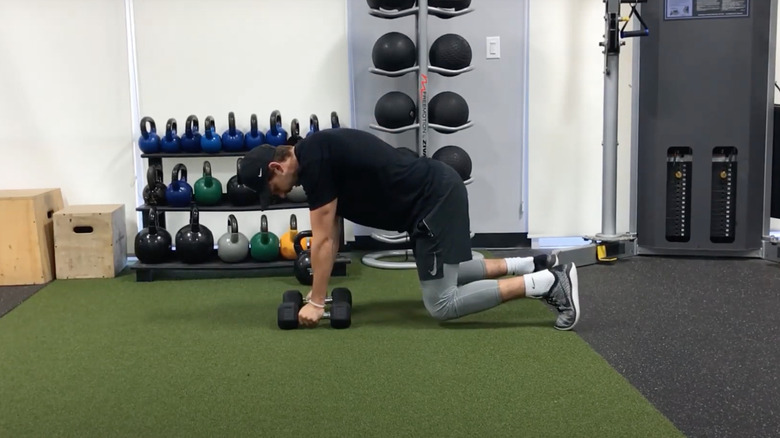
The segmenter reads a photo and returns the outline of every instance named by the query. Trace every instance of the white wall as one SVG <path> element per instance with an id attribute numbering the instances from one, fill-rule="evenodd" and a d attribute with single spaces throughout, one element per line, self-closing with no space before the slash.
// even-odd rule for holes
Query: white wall
<path id="1" fill-rule="evenodd" d="M 2 131 L 0 189 L 61 187 L 67 204 L 125 203 L 128 234 L 137 231 L 137 193 L 134 165 L 138 128 L 132 121 L 124 0 L 4 0 L 0 2 L 0 15 L 7 17 L 0 29 L 0 127 Z M 311 112 L 326 118 L 331 110 L 339 111 L 343 125 L 350 126 L 345 0 L 296 0 L 292 2 L 233 0 L 216 1 L 135 0 L 140 113 L 154 117 L 162 128 L 167 117 L 176 117 L 182 130 L 187 114 L 214 115 L 220 130 L 225 129 L 228 111 L 237 113 L 240 128 L 247 129 L 250 113 L 257 112 L 263 129 L 267 129 L 267 116 L 273 108 L 282 111 L 286 125 L 293 116 L 306 121 Z M 600 231 L 601 197 L 602 61 L 603 3 L 574 0 L 531 0 L 530 5 L 529 116 L 529 233 L 533 236 L 581 235 Z M 631 39 L 621 53 L 618 232 L 628 230 L 630 119 Z M 226 213 L 211 213 L 204 218 L 217 234 L 223 232 Z M 234 162 L 224 159 L 214 166 L 224 183 L 232 173 Z M 285 229 L 290 211 L 273 215 L 271 224 L 277 231 Z M 185 224 L 186 215 L 169 213 L 169 229 Z M 203 160 L 184 161 L 195 177 Z M 295 210 L 303 225 L 308 226 L 306 210 Z M 254 226 L 250 219 L 239 216 L 243 230 Z M 170 163 L 166 161 L 166 180 L 169 176 Z M 772 228 L 780 229 L 779 221 L 773 221 Z"/>
<path id="2" fill-rule="evenodd" d="M 605 6 L 603 2 L 575 0 L 533 0 L 530 5 L 529 111 L 529 148 L 528 221 L 529 237 L 579 236 L 601 232 L 602 164 L 604 55 L 599 44 L 603 39 Z M 632 39 L 627 39 L 620 56 L 619 123 L 618 132 L 617 233 L 629 231 L 631 117 Z M 624 5 L 622 15 L 627 16 L 631 9 Z"/>
<path id="3" fill-rule="evenodd" d="M 0 32 L 0 130 L 3 134 L 0 143 L 0 189 L 61 187 L 66 204 L 125 203 L 128 209 L 135 206 L 135 183 L 131 132 L 124 4 L 122 0 L 71 0 L 67 1 L 39 0 L 3 0 L 0 4 L 0 16 L 4 17 Z M 135 218 L 129 210 L 127 228 L 134 236 L 136 229 Z"/>
<path id="4" fill-rule="evenodd" d="M 219 134 L 227 129 L 229 111 L 235 112 L 237 128 L 245 132 L 249 129 L 251 113 L 258 114 L 259 129 L 268 130 L 271 111 L 279 109 L 286 130 L 294 117 L 298 119 L 304 132 L 308 130 L 310 113 L 317 114 L 322 128 L 329 127 L 330 112 L 337 110 L 342 126 L 350 126 L 345 0 L 297 0 L 285 3 L 266 0 L 233 0 L 216 2 L 212 0 L 134 0 L 136 33 L 140 114 L 154 118 L 159 132 L 164 131 L 166 119 L 173 117 L 178 121 L 179 133 L 183 132 L 186 119 L 191 113 L 198 116 L 202 133 L 205 117 L 213 115 Z M 310 228 L 307 209 L 267 211 L 270 230 L 280 234 L 288 229 L 290 213 L 297 215 L 299 229 Z M 179 162 L 187 165 L 190 183 L 194 183 L 200 176 L 204 158 L 192 159 L 165 159 L 163 164 L 166 183 L 170 182 L 172 166 Z M 235 172 L 236 158 L 209 159 L 215 175 L 224 185 Z M 225 232 L 228 212 L 203 212 L 200 219 L 218 237 Z M 241 230 L 250 236 L 259 230 L 260 212 L 235 213 Z M 188 214 L 167 212 L 167 228 L 174 232 L 189 221 Z"/>

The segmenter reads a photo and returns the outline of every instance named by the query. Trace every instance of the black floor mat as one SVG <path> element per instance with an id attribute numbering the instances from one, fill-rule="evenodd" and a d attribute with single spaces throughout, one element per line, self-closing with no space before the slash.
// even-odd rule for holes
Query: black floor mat
<path id="1" fill-rule="evenodd" d="M 0 286 L 0 317 L 2 317 L 45 286 L 45 284 L 41 285 L 11 286 Z"/>
<path id="2" fill-rule="evenodd" d="M 780 265 L 756 259 L 716 259 L 636 256 L 623 260 L 614 265 L 596 265 L 580 267 L 579 272 L 582 317 L 576 331 L 584 339 L 684 433 L 691 437 L 780 437 L 780 318 L 776 310 L 780 301 Z"/>

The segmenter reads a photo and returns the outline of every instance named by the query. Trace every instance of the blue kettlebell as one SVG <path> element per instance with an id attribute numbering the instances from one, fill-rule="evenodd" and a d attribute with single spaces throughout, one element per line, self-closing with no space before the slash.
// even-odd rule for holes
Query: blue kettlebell
<path id="1" fill-rule="evenodd" d="M 225 151 L 234 152 L 243 150 L 244 146 L 244 133 L 236 128 L 235 123 L 235 117 L 233 112 L 230 112 L 228 119 L 229 126 L 222 136 L 222 146 Z"/>
<path id="2" fill-rule="evenodd" d="M 265 143 L 265 136 L 262 131 L 259 131 L 258 128 L 257 118 L 256 114 L 252 114 L 250 121 L 250 129 L 245 135 L 245 145 L 246 149 L 252 149 Z"/>
<path id="3" fill-rule="evenodd" d="M 156 132 L 156 125 L 153 119 L 147 116 L 148 117 L 143 117 L 140 123 L 141 135 L 138 140 L 138 144 L 141 151 L 146 154 L 159 152 L 160 146 L 160 139 Z M 147 123 L 149 127 L 147 130 Z"/>
<path id="4" fill-rule="evenodd" d="M 282 121 L 280 111 L 274 110 L 271 115 L 270 120 L 270 128 L 266 135 L 266 143 L 275 146 L 283 145 L 287 140 L 287 133 L 282 127 Z"/>
<path id="5" fill-rule="evenodd" d="M 181 137 L 180 142 L 181 150 L 185 152 L 194 153 L 201 151 L 201 135 L 199 132 L 199 122 L 196 115 L 191 115 L 186 119 L 185 132 Z"/>
<path id="6" fill-rule="evenodd" d="M 320 130 L 319 126 L 318 117 L 314 114 L 313 113 L 310 117 L 310 127 L 308 132 L 306 136 L 308 137 L 309 136 Z"/>
<path id="7" fill-rule="evenodd" d="M 211 153 L 218 153 L 222 148 L 221 141 L 221 137 L 216 133 L 214 119 L 211 115 L 205 118 L 204 134 L 201 137 L 201 148 L 204 152 Z"/>
<path id="8" fill-rule="evenodd" d="M 166 200 L 169 205 L 175 207 L 186 207 L 191 204 L 193 196 L 193 188 L 187 183 L 187 169 L 185 165 L 180 163 L 173 167 L 171 182 L 166 190 Z"/>
<path id="9" fill-rule="evenodd" d="M 333 129 L 340 128 L 340 124 L 337 112 L 333 111 L 332 113 L 331 111 L 331 128 Z"/>
<path id="10" fill-rule="evenodd" d="M 177 133 L 177 124 L 175 118 L 170 118 L 167 122 L 166 127 L 166 131 L 165 135 L 161 138 L 160 143 L 161 151 L 165 153 L 175 153 L 180 152 L 180 138 Z"/>

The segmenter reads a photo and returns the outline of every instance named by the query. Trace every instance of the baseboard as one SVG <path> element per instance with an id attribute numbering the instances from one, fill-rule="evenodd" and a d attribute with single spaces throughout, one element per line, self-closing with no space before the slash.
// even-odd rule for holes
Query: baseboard
<path id="1" fill-rule="evenodd" d="M 527 236 L 527 233 L 477 233 L 472 238 L 472 248 L 487 249 L 520 248 L 531 248 L 532 242 Z M 400 244 L 390 244 L 378 241 L 368 236 L 355 236 L 355 240 L 347 243 L 345 250 L 362 250 L 375 251 L 397 249 L 406 249 L 411 248 L 411 244 L 407 242 Z"/>

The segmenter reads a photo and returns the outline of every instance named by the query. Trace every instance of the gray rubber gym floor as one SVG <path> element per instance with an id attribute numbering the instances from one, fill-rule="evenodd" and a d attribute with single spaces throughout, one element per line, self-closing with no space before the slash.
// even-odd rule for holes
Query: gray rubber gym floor
<path id="1" fill-rule="evenodd" d="M 0 317 L 1 317 L 9 312 L 35 293 L 44 287 L 46 285 L 31 285 L 29 286 L 4 286 L 0 287 Z"/>
<path id="2" fill-rule="evenodd" d="M 579 269 L 582 318 L 575 331 L 584 339 L 684 433 L 690 437 L 780 437 L 780 355 L 780 265 L 761 260 L 654 257 L 637 256 L 621 260 L 617 264 L 585 266 Z M 527 255 L 529 251 L 505 252 L 493 251 L 496 256 Z"/>

